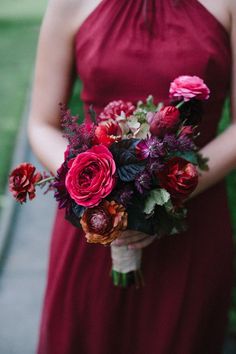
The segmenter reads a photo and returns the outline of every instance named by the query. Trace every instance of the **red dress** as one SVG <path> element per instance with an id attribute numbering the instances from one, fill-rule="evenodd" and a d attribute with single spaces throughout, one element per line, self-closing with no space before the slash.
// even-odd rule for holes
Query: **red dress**
<path id="1" fill-rule="evenodd" d="M 142 263 L 146 286 L 138 291 L 134 288 L 122 289 L 113 286 L 109 274 L 111 263 L 109 247 L 87 244 L 81 232 L 64 220 L 64 210 L 58 212 L 52 238 L 48 280 L 41 326 L 38 354 L 220 354 L 223 342 L 232 283 L 232 235 L 224 180 L 189 202 L 188 232 L 167 238 L 144 249 Z M 120 99 L 136 102 L 152 93 L 156 101 L 167 99 L 170 82 L 180 74 L 197 75 L 203 78 L 211 90 L 211 97 L 206 107 L 199 142 L 202 147 L 215 137 L 224 101 L 230 86 L 230 42 L 227 32 L 214 16 L 196 0 L 183 0 L 178 2 L 170 0 L 148 0 L 147 18 L 145 22 L 144 0 L 103 0 L 88 17 L 78 31 L 75 41 L 75 53 L 78 73 L 83 82 L 82 98 L 86 110 L 91 103 L 98 113 L 109 101 Z"/>

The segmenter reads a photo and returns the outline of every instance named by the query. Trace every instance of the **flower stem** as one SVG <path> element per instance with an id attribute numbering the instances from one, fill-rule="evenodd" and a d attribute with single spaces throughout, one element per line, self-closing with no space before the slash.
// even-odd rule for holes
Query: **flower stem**
<path id="1" fill-rule="evenodd" d="M 53 180 L 56 178 L 52 176 L 44 179 L 43 179 L 36 183 L 36 185 L 39 185 L 53 181 Z"/>
<path id="2" fill-rule="evenodd" d="M 177 107 L 178 109 L 183 106 L 183 104 L 186 102 L 184 100 L 182 101 L 176 105 L 176 109 Z"/>

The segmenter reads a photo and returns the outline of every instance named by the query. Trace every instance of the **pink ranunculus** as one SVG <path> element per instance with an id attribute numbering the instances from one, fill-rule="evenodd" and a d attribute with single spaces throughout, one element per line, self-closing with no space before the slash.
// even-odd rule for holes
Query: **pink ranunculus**
<path id="1" fill-rule="evenodd" d="M 116 166 L 111 153 L 105 145 L 97 145 L 79 155 L 68 162 L 69 169 L 65 183 L 68 191 L 72 199 L 79 205 L 86 207 L 93 207 L 99 204 L 101 200 L 107 196 L 113 189 L 115 182 L 115 178 Z"/>
<path id="2" fill-rule="evenodd" d="M 180 76 L 173 81 L 170 86 L 169 92 L 169 96 L 171 99 L 188 101 L 193 98 L 200 100 L 207 100 L 209 97 L 210 91 L 209 89 L 202 79 L 196 76 L 192 76 L 185 75 L 181 76 Z"/>

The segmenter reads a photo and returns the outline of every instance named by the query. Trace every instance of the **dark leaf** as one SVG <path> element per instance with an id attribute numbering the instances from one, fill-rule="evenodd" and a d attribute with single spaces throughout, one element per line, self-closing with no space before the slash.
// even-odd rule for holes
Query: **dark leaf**
<path id="1" fill-rule="evenodd" d="M 209 169 L 208 163 L 209 159 L 210 158 L 203 157 L 203 155 L 199 153 L 197 153 L 197 158 L 198 164 L 200 169 L 204 171 L 208 171 Z"/>
<path id="2" fill-rule="evenodd" d="M 181 151 L 177 151 L 170 155 L 173 157 L 180 157 L 186 160 L 195 165 L 198 165 L 198 158 L 196 152 L 192 151 L 187 151 L 179 152 Z"/>
<path id="3" fill-rule="evenodd" d="M 80 228 L 81 228 L 80 220 L 83 213 L 85 209 L 84 207 L 80 206 L 74 202 L 73 202 L 71 206 L 66 212 L 65 218 L 74 226 Z"/>
<path id="4" fill-rule="evenodd" d="M 130 182 L 134 180 L 137 174 L 144 170 L 145 166 L 145 164 L 144 163 L 139 161 L 138 163 L 134 164 L 130 164 L 119 167 L 117 169 L 118 174 L 120 179 L 124 182 Z"/>
<path id="5" fill-rule="evenodd" d="M 88 111 L 89 114 L 92 122 L 96 124 L 96 113 L 93 107 L 93 105 L 90 105 Z"/>
<path id="6" fill-rule="evenodd" d="M 145 161 L 141 161 L 137 158 L 135 149 L 137 144 L 140 141 L 137 139 L 126 139 L 111 145 L 110 150 L 116 163 L 117 168 L 117 172 L 120 179 L 125 182 L 129 182 L 134 180 L 136 175 L 144 169 L 145 165 Z"/>

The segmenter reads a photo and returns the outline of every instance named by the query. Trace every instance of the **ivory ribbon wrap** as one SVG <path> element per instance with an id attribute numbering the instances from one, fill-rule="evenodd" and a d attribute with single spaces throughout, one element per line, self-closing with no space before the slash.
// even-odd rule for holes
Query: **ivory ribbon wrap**
<path id="1" fill-rule="evenodd" d="M 127 246 L 118 246 L 111 244 L 112 267 L 113 270 L 122 273 L 127 273 L 132 271 L 136 271 L 140 269 L 141 265 L 142 250 L 140 249 L 128 249 Z"/>

